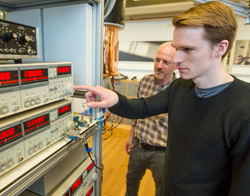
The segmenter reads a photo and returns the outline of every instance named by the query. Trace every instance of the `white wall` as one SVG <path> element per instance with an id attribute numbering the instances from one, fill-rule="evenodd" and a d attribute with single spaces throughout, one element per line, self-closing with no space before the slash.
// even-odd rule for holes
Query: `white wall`
<path id="1" fill-rule="evenodd" d="M 92 11 L 92 6 L 85 4 L 78 4 L 74 5 L 65 6 L 46 8 L 43 10 L 44 24 L 44 37 L 45 57 L 45 61 L 65 61 L 73 63 L 73 81 L 75 85 L 87 84 L 91 86 L 91 76 L 93 72 L 92 61 L 93 40 L 92 35 L 93 26 Z"/>
<path id="2" fill-rule="evenodd" d="M 164 19 L 159 20 L 139 21 L 126 22 L 125 26 L 125 30 L 120 31 L 119 37 L 119 41 L 122 42 L 127 41 L 125 42 L 132 41 L 168 41 L 173 39 L 173 31 L 174 29 L 172 25 L 172 19 Z M 140 79 L 146 74 L 153 73 L 153 63 L 138 62 L 124 61 L 119 61 L 118 68 L 119 72 L 124 74 L 131 78 L 135 76 Z M 250 25 L 244 25 L 246 20 L 242 18 L 238 18 L 238 30 L 236 40 L 250 40 Z M 250 65 L 240 66 L 236 64 L 233 68 L 233 72 L 232 74 L 241 79 L 250 82 Z"/>
<path id="3" fill-rule="evenodd" d="M 39 9 L 11 12 L 6 14 L 7 20 L 11 21 L 36 27 L 39 27 L 40 37 L 40 46 L 39 50 L 41 54 L 39 59 L 33 59 L 30 61 L 64 61 L 73 63 L 73 81 L 75 85 L 87 84 L 91 86 L 93 81 L 92 77 L 93 69 L 92 64 L 93 64 L 92 60 L 93 42 L 92 34 L 93 29 L 92 6 L 87 3 L 82 4 L 63 6 Z M 26 58 L 25 61 L 29 61 Z"/>
<path id="4" fill-rule="evenodd" d="M 172 20 L 170 19 L 164 19 L 159 20 L 154 20 L 142 21 L 126 22 L 125 26 L 125 30 L 121 31 L 120 30 L 119 39 L 121 41 L 153 41 L 172 40 L 173 38 L 173 31 L 174 29 L 172 25 Z"/>
<path id="5" fill-rule="evenodd" d="M 119 40 L 120 42 L 139 41 L 164 41 L 164 40 L 168 41 L 173 39 L 173 31 L 174 29 L 172 25 L 172 20 L 170 19 L 162 19 L 158 20 L 138 21 L 126 22 L 125 26 L 125 30 L 119 32 Z M 153 69 L 154 63 L 152 62 L 139 62 L 123 61 L 119 61 L 118 66 L 119 72 L 120 72 L 125 75 L 126 75 L 130 78 L 137 76 L 138 79 L 141 79 L 144 75 L 152 73 L 154 73 Z"/>

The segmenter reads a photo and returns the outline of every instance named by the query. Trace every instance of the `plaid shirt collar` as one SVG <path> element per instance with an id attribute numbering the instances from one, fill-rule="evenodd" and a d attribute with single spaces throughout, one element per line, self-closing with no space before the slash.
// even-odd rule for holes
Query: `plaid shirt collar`
<path id="1" fill-rule="evenodd" d="M 171 81 L 165 84 L 161 85 L 160 85 L 157 83 L 157 79 L 156 79 L 154 75 L 154 83 L 158 90 L 163 90 L 167 88 L 170 84 L 171 82 L 176 79 L 176 74 L 173 72 L 174 75 L 172 81 Z"/>

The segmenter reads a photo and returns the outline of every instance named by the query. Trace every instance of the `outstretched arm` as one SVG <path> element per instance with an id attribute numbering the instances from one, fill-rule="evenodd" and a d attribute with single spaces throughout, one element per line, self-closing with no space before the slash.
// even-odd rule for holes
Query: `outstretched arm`
<path id="1" fill-rule="evenodd" d="M 78 85 L 80 86 L 75 86 L 74 89 L 77 90 L 81 89 L 82 90 L 86 90 L 88 91 L 85 95 L 87 102 L 87 106 L 93 108 L 108 108 L 113 106 L 117 104 L 119 99 L 118 100 L 118 95 L 114 92 L 98 85 L 95 87 L 94 87 L 87 85 Z M 97 95 L 98 96 L 100 97 L 100 100 L 96 100 Z"/>
<path id="2" fill-rule="evenodd" d="M 94 87 L 86 85 L 76 86 L 73 88 L 76 90 L 80 89 L 89 91 L 85 95 L 87 102 L 87 106 L 91 108 L 109 108 L 109 111 L 122 117 L 133 119 L 144 118 L 157 115 L 163 113 L 168 113 L 168 101 L 169 93 L 165 90 L 153 96 L 147 98 L 131 99 L 127 99 L 126 96 L 120 94 L 109 90 L 99 86 Z M 98 95 L 101 99 L 97 100 L 96 99 Z"/>

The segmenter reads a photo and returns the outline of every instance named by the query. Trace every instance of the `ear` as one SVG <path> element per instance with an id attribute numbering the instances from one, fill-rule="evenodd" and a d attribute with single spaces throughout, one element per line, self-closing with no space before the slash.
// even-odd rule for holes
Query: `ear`
<path id="1" fill-rule="evenodd" d="M 229 41 L 227 40 L 222 40 L 219 44 L 215 45 L 215 49 L 214 47 L 215 51 L 215 56 L 217 57 L 221 57 L 226 53 L 229 43 Z"/>

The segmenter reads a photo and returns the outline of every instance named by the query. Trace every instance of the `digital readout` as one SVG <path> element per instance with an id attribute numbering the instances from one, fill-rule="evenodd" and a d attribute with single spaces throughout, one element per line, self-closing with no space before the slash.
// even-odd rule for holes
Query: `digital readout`
<path id="1" fill-rule="evenodd" d="M 50 114 L 46 114 L 28 121 L 24 122 L 24 131 L 26 135 L 37 130 L 50 124 L 49 115 Z"/>
<path id="2" fill-rule="evenodd" d="M 60 75 L 71 74 L 71 66 L 65 66 L 63 67 L 58 67 L 57 70 L 57 75 Z"/>
<path id="3" fill-rule="evenodd" d="M 69 196 L 69 191 L 65 194 L 63 195 L 65 196 Z"/>
<path id="4" fill-rule="evenodd" d="M 28 71 L 24 71 L 24 76 L 25 78 L 36 77 L 43 76 L 43 70 L 30 70 Z"/>
<path id="5" fill-rule="evenodd" d="M 11 142 L 17 139 L 22 137 L 22 133 L 21 124 L 15 126 L 2 131 L 0 131 L 0 146 L 2 146 Z"/>
<path id="6" fill-rule="evenodd" d="M 48 70 L 46 69 L 33 69 L 31 70 L 21 70 L 21 83 L 24 84 L 34 83 L 37 82 L 48 81 Z"/>
<path id="7" fill-rule="evenodd" d="M 89 174 L 89 171 L 93 168 L 94 164 L 93 162 L 88 166 L 87 171 Z"/>
<path id="8" fill-rule="evenodd" d="M 0 70 L 0 88 L 2 87 L 11 86 L 18 85 L 18 71 L 5 71 L 1 72 Z"/>
<path id="9" fill-rule="evenodd" d="M 71 112 L 71 105 L 68 105 L 64 106 L 58 109 L 58 116 L 60 116 L 66 113 Z"/>
<path id="10" fill-rule="evenodd" d="M 10 72 L 0 72 L 0 80 L 2 81 L 6 80 L 10 80 Z"/>
<path id="11" fill-rule="evenodd" d="M 72 195 L 75 191 L 81 184 L 83 181 L 82 176 L 71 186 L 70 191 L 70 195 Z"/>
<path id="12" fill-rule="evenodd" d="M 91 187 L 91 188 L 86 195 L 87 196 L 89 196 L 93 191 L 93 187 Z"/>

